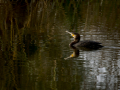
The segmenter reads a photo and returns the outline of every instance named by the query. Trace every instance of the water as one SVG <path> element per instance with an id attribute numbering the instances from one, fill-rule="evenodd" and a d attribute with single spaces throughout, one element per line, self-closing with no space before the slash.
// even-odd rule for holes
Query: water
<path id="1" fill-rule="evenodd" d="M 43 1 L 39 0 L 33 2 L 33 1 L 27 3 L 25 2 L 18 2 L 12 1 L 14 2 L 1 1 L 0 8 L 0 17 L 2 17 L 0 20 L 0 61 L 1 59 L 0 68 L 0 81 L 1 85 L 0 90 L 119 90 L 120 88 L 120 43 L 120 32 L 119 28 L 120 24 L 120 6 L 120 1 L 111 0 L 111 1 L 102 0 L 96 1 L 93 0 L 89 1 L 77 0 L 79 1 L 70 0 L 72 1 Z M 79 50 L 73 49 L 69 47 L 69 43 L 73 41 L 73 38 L 67 33 L 64 31 L 68 31 L 80 33 L 81 36 L 81 40 L 92 40 L 96 41 L 101 42 L 104 47 L 98 50 L 91 51 L 83 50 Z"/>

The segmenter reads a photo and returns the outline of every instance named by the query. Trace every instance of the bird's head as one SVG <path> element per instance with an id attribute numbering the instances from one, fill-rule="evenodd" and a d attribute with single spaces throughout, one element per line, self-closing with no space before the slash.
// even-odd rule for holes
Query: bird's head
<path id="1" fill-rule="evenodd" d="M 67 33 L 71 34 L 72 38 L 73 36 L 75 40 L 80 40 L 80 35 L 77 33 L 66 31 Z"/>

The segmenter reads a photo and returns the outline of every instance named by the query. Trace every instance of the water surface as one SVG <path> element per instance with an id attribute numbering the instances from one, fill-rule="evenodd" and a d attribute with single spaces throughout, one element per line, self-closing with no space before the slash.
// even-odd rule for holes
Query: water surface
<path id="1" fill-rule="evenodd" d="M 57 1 L 52 0 L 48 1 L 41 1 L 27 2 L 19 2 L 15 1 L 7 2 L 1 1 L 0 10 L 1 10 L 0 15 L 2 17 L 0 21 L 0 59 L 1 57 L 0 70 L 1 74 L 0 75 L 1 90 L 119 90 L 120 88 L 120 83 L 119 85 L 120 77 L 120 29 L 119 31 L 120 25 L 120 1 L 113 1 L 115 0 L 108 1 L 104 0 L 94 1 L 96 0 L 86 1 L 81 0 L 79 1 L 61 1 L 57 0 Z M 67 33 L 64 31 L 78 32 L 81 36 L 81 40 L 92 40 L 96 41 L 101 42 L 104 47 L 98 50 L 89 51 L 85 50 L 75 50 L 69 47 L 69 43 L 73 41 L 73 38 Z"/>

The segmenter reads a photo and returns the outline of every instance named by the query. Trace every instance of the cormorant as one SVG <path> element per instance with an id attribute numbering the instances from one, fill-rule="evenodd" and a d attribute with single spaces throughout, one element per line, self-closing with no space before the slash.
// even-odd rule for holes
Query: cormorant
<path id="1" fill-rule="evenodd" d="M 65 31 L 70 34 L 72 34 L 70 35 L 74 37 L 74 41 L 69 44 L 71 46 L 69 47 L 74 47 L 78 48 L 82 47 L 92 49 L 98 49 L 103 47 L 104 46 L 100 45 L 101 43 L 93 41 L 88 40 L 80 41 L 80 35 L 77 33 L 72 33 L 74 32 Z"/>

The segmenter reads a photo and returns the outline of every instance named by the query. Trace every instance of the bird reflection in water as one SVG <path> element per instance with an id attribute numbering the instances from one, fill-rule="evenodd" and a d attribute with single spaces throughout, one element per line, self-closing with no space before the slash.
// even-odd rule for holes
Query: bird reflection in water
<path id="1" fill-rule="evenodd" d="M 63 59 L 65 59 L 66 60 L 70 58 L 75 58 L 79 56 L 79 50 L 76 48 L 74 47 L 70 47 L 73 49 L 73 53 L 68 57 Z"/>

